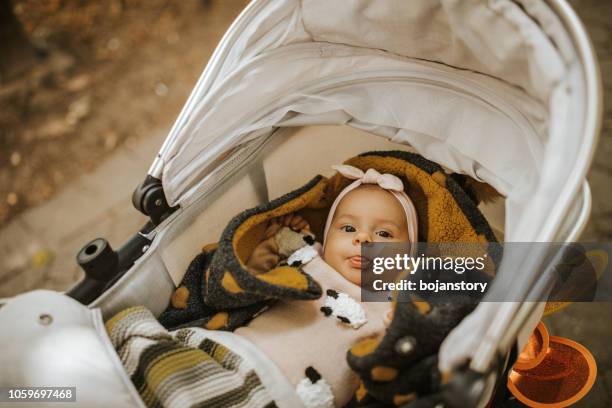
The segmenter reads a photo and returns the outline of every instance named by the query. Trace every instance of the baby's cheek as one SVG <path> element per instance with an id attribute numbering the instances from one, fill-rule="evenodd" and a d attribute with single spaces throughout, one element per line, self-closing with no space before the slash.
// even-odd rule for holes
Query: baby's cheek
<path id="1" fill-rule="evenodd" d="M 338 254 L 338 250 L 332 245 L 327 245 L 324 252 L 323 259 L 325 262 L 333 268 L 337 270 L 340 268 L 340 258 Z"/>
<path id="2" fill-rule="evenodd" d="M 334 257 L 333 256 L 334 252 L 331 248 L 327 247 L 323 255 L 323 260 L 329 265 L 333 267 L 335 267 Z"/>
<path id="3" fill-rule="evenodd" d="M 342 268 L 346 266 L 342 263 L 348 255 L 349 256 L 351 249 L 351 241 L 346 239 L 342 236 L 333 231 L 328 236 L 323 256 L 323 260 L 334 269 L 343 274 Z"/>

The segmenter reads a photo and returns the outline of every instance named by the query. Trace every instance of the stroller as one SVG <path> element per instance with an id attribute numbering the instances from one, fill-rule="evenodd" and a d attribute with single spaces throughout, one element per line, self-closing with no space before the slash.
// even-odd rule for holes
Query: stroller
<path id="1" fill-rule="evenodd" d="M 132 305 L 144 305 L 158 316 L 166 307 L 189 262 L 205 242 L 216 242 L 227 220 L 245 208 L 256 206 L 304 184 L 306 175 L 329 173 L 330 165 L 364 151 L 380 149 L 411 150 L 452 171 L 492 185 L 505 199 L 480 209 L 505 242 L 569 242 L 578 239 L 590 212 L 590 192 L 585 177 L 596 144 L 601 116 L 601 86 L 593 50 L 579 20 L 564 0 L 440 0 L 390 1 L 254 0 L 239 16 L 222 39 L 143 181 L 133 194 L 134 206 L 149 216 L 151 221 L 115 252 L 103 238 L 88 243 L 76 257 L 88 276 L 65 294 L 38 290 L 9 299 L 0 309 L 1 386 L 44 386 L 67 383 L 78 388 L 78 400 L 68 406 L 144 406 L 104 331 L 103 320 Z M 484 406 L 503 375 L 512 351 L 521 350 L 542 314 L 544 303 L 518 302 L 483 302 L 449 334 L 439 353 L 440 363 L 454 369 L 459 392 L 447 406 Z M 549 264 L 541 247 L 530 247 L 519 264 L 502 261 L 496 278 L 512 276 L 514 299 L 532 299 Z"/>

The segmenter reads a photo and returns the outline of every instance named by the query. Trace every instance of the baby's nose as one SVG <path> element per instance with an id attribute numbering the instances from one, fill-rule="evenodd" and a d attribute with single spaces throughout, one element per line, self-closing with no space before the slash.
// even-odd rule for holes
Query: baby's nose
<path id="1" fill-rule="evenodd" d="M 372 242 L 372 240 L 370 236 L 367 232 L 361 231 L 356 233 L 353 239 L 353 244 L 357 245 L 363 243 Z"/>

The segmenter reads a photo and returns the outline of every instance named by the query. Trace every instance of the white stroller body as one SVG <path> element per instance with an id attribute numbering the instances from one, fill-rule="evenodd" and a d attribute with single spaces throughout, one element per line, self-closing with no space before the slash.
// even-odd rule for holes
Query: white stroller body
<path id="1" fill-rule="evenodd" d="M 382 148 L 411 149 L 447 168 L 490 184 L 506 197 L 500 207 L 482 209 L 493 227 L 503 232 L 506 242 L 564 242 L 576 240 L 585 225 L 590 209 L 590 193 L 585 178 L 597 138 L 601 113 L 601 93 L 597 65 L 586 33 L 565 0 L 440 0 L 390 1 L 255 0 L 242 12 L 221 41 L 149 171 L 149 177 L 161 180 L 167 205 L 178 209 L 146 233 L 147 250 L 119 280 L 85 308 L 63 295 L 37 291 L 10 300 L 0 311 L 2 363 L 1 385 L 75 384 L 79 390 L 78 406 L 138 406 L 142 404 L 108 342 L 100 320 L 126 307 L 142 303 L 157 314 L 164 310 L 187 265 L 203 244 L 216 241 L 227 221 L 235 214 L 300 186 L 315 173 L 328 174 L 330 166 L 363 151 Z M 469 358 L 471 370 L 484 374 L 480 402 L 487 400 L 496 373 L 490 372 L 497 357 L 522 344 L 541 316 L 543 304 L 530 302 L 494 303 L 483 303 L 449 335 L 440 352 L 440 365 L 451 369 Z M 538 253 L 524 254 L 521 266 L 502 261 L 497 280 L 512 279 L 516 296 L 526 298 L 546 266 Z M 88 357 L 87 364 L 69 363 L 56 375 L 42 350 L 59 357 L 63 352 Z M 55 323 L 41 331 L 40 314 L 51 314 Z M 95 392 L 103 387 L 113 391 Z"/>

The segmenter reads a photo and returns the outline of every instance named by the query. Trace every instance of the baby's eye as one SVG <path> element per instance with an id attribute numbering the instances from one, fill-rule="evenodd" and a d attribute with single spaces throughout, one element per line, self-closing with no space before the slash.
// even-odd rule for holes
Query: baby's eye
<path id="1" fill-rule="evenodd" d="M 391 233 L 387 231 L 382 230 L 375 233 L 381 237 L 386 238 L 393 238 L 392 234 Z"/>
<path id="2" fill-rule="evenodd" d="M 344 225 L 339 229 L 345 232 L 355 232 L 356 230 L 353 226 L 349 225 Z"/>

